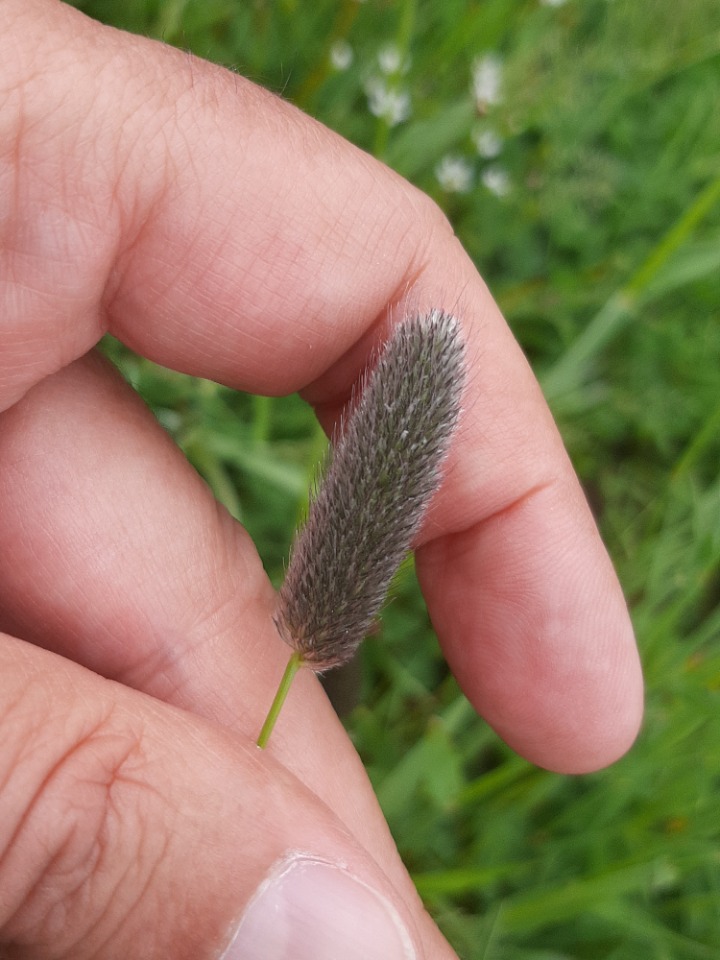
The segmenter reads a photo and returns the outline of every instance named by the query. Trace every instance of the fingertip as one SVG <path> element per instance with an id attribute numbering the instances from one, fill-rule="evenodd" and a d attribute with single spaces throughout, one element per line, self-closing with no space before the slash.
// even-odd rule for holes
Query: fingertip
<path id="1" fill-rule="evenodd" d="M 574 693 L 577 706 L 549 717 L 546 723 L 538 722 L 535 735 L 517 736 L 514 731 L 507 735 L 508 743 L 534 764 L 555 773 L 573 775 L 593 773 L 612 766 L 632 749 L 642 728 L 644 705 L 643 679 L 638 659 L 631 655 L 623 657 L 616 676 L 609 675 L 604 681 L 590 676 L 585 683 L 578 683 Z"/>
<path id="2" fill-rule="evenodd" d="M 447 536 L 424 546 L 418 556 L 418 574 L 447 660 L 471 704 L 512 748 L 536 765 L 559 773 L 585 773 L 608 766 L 630 749 L 641 727 L 643 707 L 642 671 L 630 618 L 615 572 L 584 504 L 561 489 L 546 490 L 460 534 Z"/>

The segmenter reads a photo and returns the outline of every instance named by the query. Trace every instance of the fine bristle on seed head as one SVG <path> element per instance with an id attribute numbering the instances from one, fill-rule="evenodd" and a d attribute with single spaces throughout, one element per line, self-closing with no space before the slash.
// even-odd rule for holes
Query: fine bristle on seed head
<path id="1" fill-rule="evenodd" d="M 360 397 L 331 456 L 325 477 L 311 503 L 306 524 L 295 540 L 275 619 L 280 635 L 313 669 L 321 671 L 349 660 L 372 625 L 384 600 L 390 582 L 417 533 L 430 500 L 440 484 L 443 464 L 459 415 L 464 376 L 464 351 L 457 318 L 438 310 L 406 319 L 392 334 L 372 371 L 365 377 Z"/>

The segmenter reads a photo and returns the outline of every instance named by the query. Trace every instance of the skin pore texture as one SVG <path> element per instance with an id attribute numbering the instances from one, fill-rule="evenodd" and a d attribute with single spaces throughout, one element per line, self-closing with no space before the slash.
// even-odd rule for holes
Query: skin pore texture
<path id="1" fill-rule="evenodd" d="M 310 671 L 299 674 L 267 751 L 257 751 L 255 738 L 288 656 L 272 622 L 274 595 L 248 534 L 226 514 L 138 398 L 93 348 L 106 331 L 160 364 L 250 391 L 278 395 L 299 389 L 330 430 L 374 348 L 406 311 L 449 310 L 462 320 L 468 383 L 445 477 L 417 540 L 417 570 L 432 620 L 450 666 L 476 709 L 516 751 L 543 767 L 576 774 L 608 765 L 630 747 L 641 721 L 643 681 L 623 595 L 537 383 L 487 289 L 436 206 L 397 175 L 275 96 L 232 73 L 155 42 L 103 27 L 56 0 L 2 0 L 0 21 L 0 642 L 0 956 L 38 958 L 218 958 L 247 904 L 276 864 L 294 850 L 340 866 L 395 908 L 420 957 L 447 960 L 454 955 L 421 907 L 353 747 Z"/>

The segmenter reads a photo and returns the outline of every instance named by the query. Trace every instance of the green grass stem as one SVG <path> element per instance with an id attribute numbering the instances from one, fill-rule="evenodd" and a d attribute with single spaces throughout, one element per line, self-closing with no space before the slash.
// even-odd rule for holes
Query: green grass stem
<path id="1" fill-rule="evenodd" d="M 264 749 L 267 745 L 279 715 L 285 702 L 294 678 L 303 663 L 300 653 L 295 650 L 290 657 L 282 677 L 278 688 L 257 740 L 257 746 Z"/>

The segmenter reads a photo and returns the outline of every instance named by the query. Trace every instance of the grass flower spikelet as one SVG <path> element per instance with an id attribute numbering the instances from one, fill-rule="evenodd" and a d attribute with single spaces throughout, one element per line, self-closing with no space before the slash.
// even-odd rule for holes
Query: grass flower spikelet
<path id="1" fill-rule="evenodd" d="M 342 431 L 320 488 L 311 503 L 307 523 L 295 541 L 275 620 L 280 634 L 313 669 L 322 670 L 350 660 L 382 606 L 389 583 L 418 530 L 431 497 L 440 484 L 443 463 L 459 413 L 463 378 L 463 348 L 457 319 L 437 309 L 403 322 L 391 337 L 372 371 L 365 377 L 362 392 Z"/>

